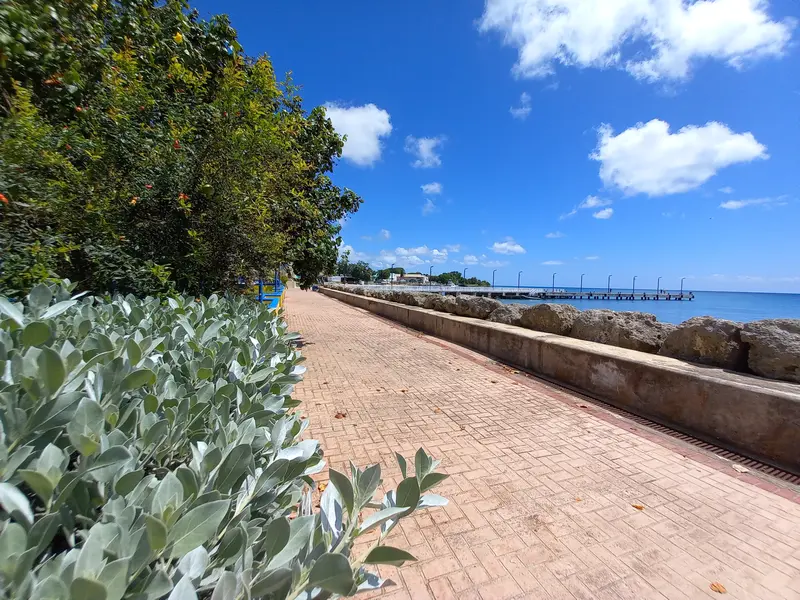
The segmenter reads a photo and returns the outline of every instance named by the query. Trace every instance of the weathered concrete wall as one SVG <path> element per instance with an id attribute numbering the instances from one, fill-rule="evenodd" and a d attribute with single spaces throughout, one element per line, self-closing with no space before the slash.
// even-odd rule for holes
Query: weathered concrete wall
<path id="1" fill-rule="evenodd" d="M 800 385 L 768 380 L 689 363 L 674 359 L 473 318 L 463 317 L 323 288 L 324 294 L 427 333 L 465 346 L 508 363 L 563 383 L 621 408 L 708 440 L 800 473 Z"/>

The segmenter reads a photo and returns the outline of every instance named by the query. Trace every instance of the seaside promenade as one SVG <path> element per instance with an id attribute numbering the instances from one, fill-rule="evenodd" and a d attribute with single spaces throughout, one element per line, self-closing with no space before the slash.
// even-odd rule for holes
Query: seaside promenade
<path id="1" fill-rule="evenodd" d="M 381 574 L 398 584 L 378 594 L 387 600 L 500 599 L 755 598 L 800 599 L 800 493 L 759 474 L 736 472 L 732 463 L 605 410 L 601 406 L 503 366 L 468 350 L 401 327 L 317 293 L 290 290 L 285 307 L 290 326 L 301 333 L 309 370 L 296 393 L 331 466 L 342 470 L 350 458 L 359 465 L 381 462 L 386 486 L 395 486 L 399 477 L 394 450 L 410 458 L 420 445 L 442 462 L 440 470 L 452 476 L 434 491 L 451 500 L 447 507 L 421 512 L 403 521 L 389 540 L 392 545 L 409 550 L 419 560 L 400 569 L 380 567 Z"/>

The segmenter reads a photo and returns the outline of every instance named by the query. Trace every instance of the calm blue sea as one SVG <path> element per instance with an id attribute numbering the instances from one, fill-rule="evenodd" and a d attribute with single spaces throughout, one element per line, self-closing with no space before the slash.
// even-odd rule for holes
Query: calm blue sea
<path id="1" fill-rule="evenodd" d="M 543 302 L 564 303 L 573 305 L 580 309 L 601 308 L 624 311 L 639 311 L 654 314 L 659 321 L 677 324 L 692 317 L 708 315 L 743 322 L 772 318 L 800 318 L 800 294 L 725 292 L 694 291 L 694 301 L 683 301 L 565 300 L 543 301 L 521 300 L 502 300 L 507 303 L 537 304 Z M 572 291 L 578 288 L 558 288 Z M 637 289 L 637 291 L 655 291 Z"/>

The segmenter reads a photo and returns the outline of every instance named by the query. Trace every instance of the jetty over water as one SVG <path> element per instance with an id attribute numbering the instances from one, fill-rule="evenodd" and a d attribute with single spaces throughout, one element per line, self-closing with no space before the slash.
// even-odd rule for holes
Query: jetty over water
<path id="1" fill-rule="evenodd" d="M 396 285 L 365 285 L 356 287 L 385 291 L 396 291 L 434 293 L 445 295 L 470 295 L 506 299 L 551 300 L 610 300 L 629 301 L 633 300 L 644 301 L 692 301 L 695 295 L 691 292 L 673 292 L 664 290 L 660 292 L 651 291 L 639 292 L 613 290 L 609 291 L 586 290 L 576 291 L 554 288 L 498 287 L 422 285 Z"/>

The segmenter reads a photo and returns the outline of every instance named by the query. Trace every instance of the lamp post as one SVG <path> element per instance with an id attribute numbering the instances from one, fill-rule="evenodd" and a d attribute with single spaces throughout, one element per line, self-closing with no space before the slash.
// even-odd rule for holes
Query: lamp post
<path id="1" fill-rule="evenodd" d="M 583 279 L 585 275 L 586 274 L 581 274 L 580 287 L 580 294 L 582 294 L 583 283 Z"/>
<path id="2" fill-rule="evenodd" d="M 493 270 L 492 281 L 492 288 L 496 287 L 495 286 L 495 276 L 497 269 L 495 269 Z"/>
<path id="3" fill-rule="evenodd" d="M 464 286 L 466 286 L 466 272 L 468 268 L 469 267 L 465 267 L 463 271 L 462 279 L 464 280 Z"/>
<path id="4" fill-rule="evenodd" d="M 393 272 L 395 263 L 392 263 L 391 266 L 389 275 L 390 281 L 390 287 L 392 287 L 393 283 Z"/>
<path id="5" fill-rule="evenodd" d="M 518 292 L 519 294 L 520 286 L 521 275 L 523 271 L 519 271 L 518 276 Z"/>
<path id="6" fill-rule="evenodd" d="M 552 278 L 552 291 L 554 294 L 555 290 L 555 278 L 557 274 L 558 273 L 553 273 Z"/>
<path id="7" fill-rule="evenodd" d="M 609 275 L 608 277 L 608 281 L 607 285 L 608 293 L 610 293 L 611 292 L 610 283 L 612 275 Z"/>
<path id="8" fill-rule="evenodd" d="M 433 287 L 432 286 L 432 273 L 433 265 L 431 265 L 429 271 L 429 288 Z"/>
<path id="9" fill-rule="evenodd" d="M 682 279 L 681 277 L 681 282 L 680 293 L 682 297 L 683 291 L 683 283 L 686 278 L 687 277 L 683 277 Z"/>
<path id="10" fill-rule="evenodd" d="M 660 294 L 660 281 L 662 277 L 660 276 L 658 277 L 657 286 L 657 294 Z"/>
<path id="11" fill-rule="evenodd" d="M 632 291 L 632 295 L 635 295 L 635 284 L 637 277 L 638 276 L 633 276 Z"/>

